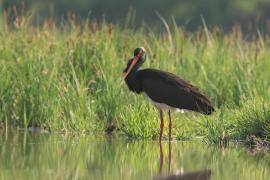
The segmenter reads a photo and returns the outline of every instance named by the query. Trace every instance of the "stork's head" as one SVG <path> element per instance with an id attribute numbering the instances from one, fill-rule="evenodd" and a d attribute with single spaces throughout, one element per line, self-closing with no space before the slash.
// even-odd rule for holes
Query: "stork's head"
<path id="1" fill-rule="evenodd" d="M 145 62 L 146 58 L 146 52 L 144 48 L 145 47 L 139 47 L 141 48 L 136 48 L 134 51 L 134 57 L 128 61 L 127 65 L 128 66 L 124 69 L 123 74 L 125 80 L 126 78 L 135 67 L 137 67 L 137 68 Z"/>

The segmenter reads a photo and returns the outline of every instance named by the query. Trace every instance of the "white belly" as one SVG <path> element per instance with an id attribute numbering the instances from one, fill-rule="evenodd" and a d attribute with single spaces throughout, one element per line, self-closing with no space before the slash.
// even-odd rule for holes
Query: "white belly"
<path id="1" fill-rule="evenodd" d="M 184 113 L 184 110 L 173 107 L 166 104 L 153 101 L 150 97 L 146 95 L 149 101 L 159 110 L 172 110 L 170 111 L 180 110 L 181 113 Z"/>

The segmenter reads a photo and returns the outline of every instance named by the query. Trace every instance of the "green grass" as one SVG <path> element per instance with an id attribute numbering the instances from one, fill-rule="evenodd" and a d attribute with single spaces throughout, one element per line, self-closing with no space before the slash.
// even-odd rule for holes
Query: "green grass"
<path id="1" fill-rule="evenodd" d="M 172 72 L 189 81 L 210 97 L 217 110 L 213 116 L 205 116 L 192 113 L 173 113 L 174 137 L 180 138 L 202 136 L 207 140 L 215 143 L 229 139 L 244 139 L 252 135 L 268 140 L 270 129 L 269 122 L 270 118 L 269 107 L 270 88 L 269 37 L 259 34 L 246 40 L 240 30 L 236 29 L 230 33 L 224 34 L 219 28 L 209 31 L 206 27 L 193 33 L 185 32 L 182 27 L 172 26 L 164 33 L 158 33 L 157 29 L 152 30 L 146 26 L 140 27 L 135 30 L 124 28 L 120 25 L 112 25 L 105 22 L 99 24 L 86 21 L 79 24 L 73 21 L 59 26 L 50 21 L 37 27 L 31 27 L 26 17 L 20 17 L 0 32 L 0 121 L 2 125 L 14 127 L 26 127 L 36 125 L 49 128 L 54 131 L 95 132 L 103 132 L 108 124 L 113 123 L 121 132 L 128 136 L 138 138 L 157 138 L 159 131 L 159 117 L 157 112 L 146 100 L 143 96 L 139 97 L 129 92 L 122 78 L 122 71 L 126 65 L 128 59 L 132 57 L 134 48 L 144 46 L 147 51 L 148 58 L 143 67 L 150 67 Z M 166 115 L 166 126 L 168 117 Z"/>
<path id="2" fill-rule="evenodd" d="M 201 120 L 201 126 L 202 134 L 205 134 L 206 140 L 211 143 L 219 144 L 223 145 L 229 142 L 229 140 L 244 140 L 250 143 L 249 145 L 253 145 L 257 140 L 261 140 L 266 142 L 269 141 L 270 129 L 270 114 L 269 107 L 270 109 L 269 103 L 265 103 L 257 98 L 256 100 L 252 100 L 245 102 L 241 106 L 233 110 L 227 109 L 221 110 L 214 115 L 210 118 Z"/>

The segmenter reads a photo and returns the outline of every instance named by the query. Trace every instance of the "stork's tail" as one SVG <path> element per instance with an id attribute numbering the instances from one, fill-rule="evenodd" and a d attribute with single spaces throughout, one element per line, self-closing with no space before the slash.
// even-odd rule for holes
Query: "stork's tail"
<path id="1" fill-rule="evenodd" d="M 206 115 L 211 115 L 214 111 L 215 113 L 215 109 L 214 108 L 211 104 L 210 100 L 205 96 L 202 96 L 198 99 L 196 105 L 197 103 L 197 111 Z"/>
<path id="2" fill-rule="evenodd" d="M 204 111 L 201 112 L 206 115 L 211 115 L 214 111 L 215 113 L 215 109 L 211 106 L 207 106 Z"/>

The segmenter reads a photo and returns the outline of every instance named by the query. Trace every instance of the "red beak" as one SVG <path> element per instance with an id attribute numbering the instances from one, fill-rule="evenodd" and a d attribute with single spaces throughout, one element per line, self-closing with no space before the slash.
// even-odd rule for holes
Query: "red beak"
<path id="1" fill-rule="evenodd" d="M 139 54 L 132 59 L 132 62 L 128 69 L 126 73 L 123 73 L 123 76 L 125 80 L 126 78 L 129 74 L 141 56 L 142 52 L 142 50 Z"/>

